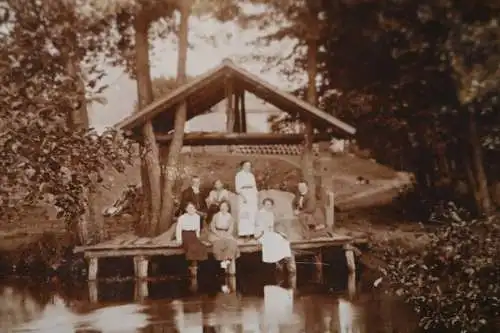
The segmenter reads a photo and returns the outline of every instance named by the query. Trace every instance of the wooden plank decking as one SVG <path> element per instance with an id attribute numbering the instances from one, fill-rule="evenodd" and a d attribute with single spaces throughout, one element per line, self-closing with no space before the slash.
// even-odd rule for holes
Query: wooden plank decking
<path id="1" fill-rule="evenodd" d="M 89 281 L 96 281 L 98 270 L 98 261 L 103 258 L 132 257 L 134 262 L 134 270 L 136 278 L 141 279 L 147 278 L 149 261 L 151 256 L 171 256 L 184 254 L 183 247 L 173 240 L 175 229 L 175 224 L 166 232 L 154 238 L 142 237 L 131 234 L 122 234 L 112 239 L 98 244 L 78 247 L 74 249 L 74 253 L 82 253 L 89 263 L 88 276 Z M 300 252 L 308 250 L 313 253 L 318 271 L 322 271 L 322 248 L 329 247 L 342 247 L 345 251 L 346 258 L 349 271 L 355 271 L 354 254 L 352 245 L 366 243 L 366 239 L 337 234 L 331 229 L 326 233 L 330 237 L 317 237 L 307 240 L 300 231 L 300 226 L 287 218 L 278 223 L 289 237 L 293 256 L 287 260 L 287 271 L 291 274 L 296 273 L 296 263 L 295 256 L 305 254 Z M 261 252 L 261 244 L 256 240 L 244 240 L 238 239 L 239 250 L 243 253 Z M 236 259 L 232 259 L 227 272 L 230 276 L 236 274 Z M 197 276 L 197 262 L 191 262 L 189 271 L 192 276 Z M 207 238 L 203 230 L 201 238 L 210 253 L 212 249 L 212 244 L 203 240 Z"/>
<path id="2" fill-rule="evenodd" d="M 148 238 L 140 237 L 130 234 L 125 234 L 111 240 L 94 245 L 75 247 L 74 253 L 82 253 L 88 258 L 122 257 L 129 256 L 149 256 L 160 255 L 169 256 L 183 254 L 184 252 L 181 246 L 173 240 L 159 240 L 155 238 Z M 350 244 L 366 243 L 366 240 L 343 235 L 335 235 L 332 237 L 326 237 L 307 240 L 299 240 L 291 241 L 292 250 L 299 250 L 316 249 L 324 247 L 339 246 Z M 238 240 L 241 253 L 259 252 L 261 249 L 260 243 L 254 240 L 248 241 Z M 211 250 L 211 245 L 208 241 L 203 243 Z"/>

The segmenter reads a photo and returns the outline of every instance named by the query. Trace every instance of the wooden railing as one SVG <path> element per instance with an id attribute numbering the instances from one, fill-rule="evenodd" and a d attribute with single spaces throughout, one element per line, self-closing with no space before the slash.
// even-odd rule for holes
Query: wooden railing
<path id="1" fill-rule="evenodd" d="M 215 153 L 230 152 L 235 154 L 254 155 L 281 155 L 298 156 L 302 154 L 302 145 L 298 144 L 276 144 L 274 145 L 242 145 L 220 146 L 202 146 L 192 147 L 188 148 L 193 152 L 206 153 Z M 313 145 L 313 149 L 315 153 L 319 151 L 319 148 L 317 144 Z"/>

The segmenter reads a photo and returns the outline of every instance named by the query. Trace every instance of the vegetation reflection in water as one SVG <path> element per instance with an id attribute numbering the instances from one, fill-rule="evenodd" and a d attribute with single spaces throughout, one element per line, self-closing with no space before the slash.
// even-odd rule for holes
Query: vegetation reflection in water
<path id="1" fill-rule="evenodd" d="M 413 332 L 415 325 L 408 326 L 414 319 L 400 304 L 388 299 L 381 298 L 379 294 L 372 291 L 364 291 L 354 296 L 347 293 L 327 292 L 332 286 L 318 285 L 295 289 L 288 288 L 286 283 L 279 285 L 262 282 L 257 286 L 251 280 L 252 288 L 245 288 L 239 280 L 237 290 L 233 291 L 230 285 L 213 285 L 205 288 L 201 286 L 198 292 L 191 291 L 188 283 L 177 281 L 150 283 L 150 298 L 142 302 L 133 301 L 137 288 L 129 283 L 99 284 L 100 298 L 98 303 L 89 302 L 90 296 L 84 288 L 76 295 L 67 295 L 64 290 L 46 291 L 31 290 L 17 285 L 7 284 L 0 288 L 0 331 L 16 333 L 25 332 L 112 333 L 197 332 L 339 332 L 353 333 L 384 332 Z M 176 297 L 164 297 L 173 290 Z"/>

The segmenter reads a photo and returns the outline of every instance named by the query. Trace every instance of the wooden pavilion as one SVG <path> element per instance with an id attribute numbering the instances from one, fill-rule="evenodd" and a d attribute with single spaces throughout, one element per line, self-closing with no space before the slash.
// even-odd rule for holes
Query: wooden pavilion
<path id="1" fill-rule="evenodd" d="M 133 136 L 140 138 L 140 128 L 147 120 L 152 122 L 158 144 L 163 145 L 171 140 L 175 114 L 178 105 L 183 102 L 187 102 L 188 120 L 196 116 L 204 113 L 223 100 L 227 99 L 227 120 L 226 133 L 186 133 L 184 137 L 184 144 L 193 146 L 200 145 L 231 145 L 246 144 L 250 145 L 269 144 L 284 144 L 301 143 L 305 140 L 319 141 L 327 139 L 331 136 L 342 138 L 349 137 L 355 134 L 355 128 L 343 122 L 337 118 L 302 100 L 288 93 L 281 91 L 275 87 L 242 68 L 235 65 L 231 60 L 225 59 L 220 65 L 160 98 L 142 110 L 125 119 L 115 126 L 120 129 L 131 132 Z M 252 93 L 263 100 L 290 114 L 296 115 L 306 123 L 310 123 L 309 129 L 311 133 L 299 134 L 255 133 L 247 133 L 247 119 L 245 111 L 245 91 Z M 313 128 L 319 129 L 321 133 L 313 133 Z"/>
<path id="2" fill-rule="evenodd" d="M 184 144 L 189 146 L 210 145 L 252 145 L 303 144 L 303 158 L 313 158 L 312 142 L 329 140 L 333 136 L 339 138 L 351 137 L 355 132 L 355 128 L 312 105 L 290 94 L 280 90 L 226 59 L 217 67 L 172 91 L 145 108 L 120 122 L 117 127 L 140 141 L 141 128 L 148 120 L 152 123 L 156 139 L 161 151 L 168 147 L 174 126 L 175 112 L 180 103 L 187 103 L 187 120 L 204 113 L 221 101 L 226 100 L 226 132 L 184 133 Z M 97 263 L 99 258 L 130 256 L 134 258 L 136 277 L 140 279 L 148 277 L 148 257 L 155 255 L 175 255 L 183 252 L 179 245 L 160 237 L 155 238 L 133 237 L 127 236 L 114 239 L 96 245 L 79 247 L 74 250 L 83 254 L 89 261 L 89 280 L 95 280 L 97 276 Z M 301 134 L 259 133 L 248 133 L 245 109 L 245 92 L 251 93 L 280 109 L 301 119 L 306 125 L 306 132 Z M 317 249 L 316 261 L 321 263 L 321 247 L 330 246 L 344 246 L 349 267 L 354 270 L 354 255 L 350 245 L 365 241 L 342 235 L 327 238 L 291 241 L 292 250 Z M 243 243 L 239 245 L 242 252 L 260 252 L 260 245 L 256 243 Z M 235 274 L 236 266 L 234 261 L 229 269 L 229 274 Z M 295 260 L 291 260 L 290 272 L 295 272 Z M 329 210 L 333 211 L 333 202 L 329 202 Z"/>

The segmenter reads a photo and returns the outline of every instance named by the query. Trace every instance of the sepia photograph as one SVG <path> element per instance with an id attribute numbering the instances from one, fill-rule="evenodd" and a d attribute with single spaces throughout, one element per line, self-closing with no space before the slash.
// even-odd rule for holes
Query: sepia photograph
<path id="1" fill-rule="evenodd" d="M 500 333 L 500 0 L 0 0 L 0 333 Z"/>

